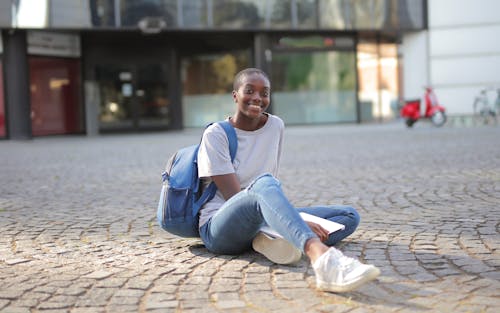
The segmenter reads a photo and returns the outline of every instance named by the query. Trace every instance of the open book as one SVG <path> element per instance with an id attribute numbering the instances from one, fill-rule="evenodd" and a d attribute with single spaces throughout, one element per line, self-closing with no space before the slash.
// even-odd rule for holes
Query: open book
<path id="1" fill-rule="evenodd" d="M 300 215 L 304 221 L 308 222 L 312 222 L 317 224 L 321 226 L 329 232 L 329 234 L 341 230 L 345 229 L 345 225 L 331 221 L 309 214 L 301 212 Z M 282 236 L 270 227 L 266 225 L 261 228 L 262 232 L 275 238 L 282 238 Z"/>

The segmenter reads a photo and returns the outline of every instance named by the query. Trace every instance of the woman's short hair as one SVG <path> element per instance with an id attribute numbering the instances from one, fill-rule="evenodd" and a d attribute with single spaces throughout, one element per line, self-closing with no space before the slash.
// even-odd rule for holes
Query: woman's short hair
<path id="1" fill-rule="evenodd" d="M 256 68 L 246 68 L 236 74 L 233 83 L 233 90 L 238 90 L 241 85 L 242 85 L 244 78 L 253 74 L 259 74 L 263 76 L 270 82 L 270 80 L 268 76 L 265 72 L 260 69 Z"/>

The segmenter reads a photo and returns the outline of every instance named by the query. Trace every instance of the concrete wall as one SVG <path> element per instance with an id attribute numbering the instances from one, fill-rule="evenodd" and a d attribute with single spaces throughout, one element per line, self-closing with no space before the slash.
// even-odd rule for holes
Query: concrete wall
<path id="1" fill-rule="evenodd" d="M 405 99 L 410 99 L 421 98 L 424 91 L 423 86 L 427 85 L 429 81 L 428 52 L 428 32 L 425 31 L 420 32 L 405 34 L 403 38 L 402 52 L 403 56 L 403 71 L 404 75 L 403 84 L 403 94 Z"/>
<path id="2" fill-rule="evenodd" d="M 447 108 L 449 115 L 462 115 L 472 114 L 474 99 L 482 88 L 491 87 L 490 94 L 495 94 L 494 87 L 500 87 L 500 41 L 500 0 L 431 0 L 428 3 L 429 31 L 413 34 L 406 34 L 403 39 L 404 67 L 404 89 L 405 97 L 417 93 L 418 80 L 425 77 L 424 71 L 428 70 L 427 77 L 420 85 L 430 84 L 434 86 L 439 100 Z"/>

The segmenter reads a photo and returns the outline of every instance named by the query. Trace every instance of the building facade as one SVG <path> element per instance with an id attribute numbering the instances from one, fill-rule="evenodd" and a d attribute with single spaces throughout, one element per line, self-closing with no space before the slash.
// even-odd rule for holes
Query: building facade
<path id="1" fill-rule="evenodd" d="M 199 127 L 232 114 L 233 106 L 231 94 L 233 76 L 240 70 L 249 66 L 262 68 L 270 75 L 273 89 L 271 112 L 280 115 L 287 124 L 349 123 L 386 120 L 397 116 L 397 101 L 402 95 L 399 45 L 407 32 L 421 32 L 427 29 L 427 0 L 105 0 L 0 0 L 0 44 L 0 137 L 13 139 L 56 134 L 96 134 L 108 132 L 179 129 L 186 127 Z"/>
<path id="2" fill-rule="evenodd" d="M 452 117 L 467 117 L 474 113 L 474 101 L 484 89 L 490 103 L 494 103 L 500 95 L 500 43 L 497 39 L 500 33 L 500 2 L 495 0 L 441 0 L 437 1 L 428 1 L 428 30 L 407 33 L 402 36 L 402 49 L 404 74 L 403 79 L 403 94 L 408 97 L 420 97 L 423 92 L 423 86 L 432 85 L 440 102 L 446 107 L 448 114 Z"/>

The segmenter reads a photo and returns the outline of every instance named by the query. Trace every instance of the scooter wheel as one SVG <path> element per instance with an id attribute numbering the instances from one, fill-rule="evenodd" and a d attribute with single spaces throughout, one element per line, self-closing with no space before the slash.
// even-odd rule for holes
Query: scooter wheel
<path id="1" fill-rule="evenodd" d="M 441 111 L 436 111 L 431 117 L 431 121 L 436 127 L 440 127 L 444 125 L 447 119 L 447 118 L 445 113 Z"/>
<path id="2" fill-rule="evenodd" d="M 405 120 L 406 126 L 410 128 L 411 128 L 416 121 L 416 120 L 408 118 L 408 119 Z"/>

